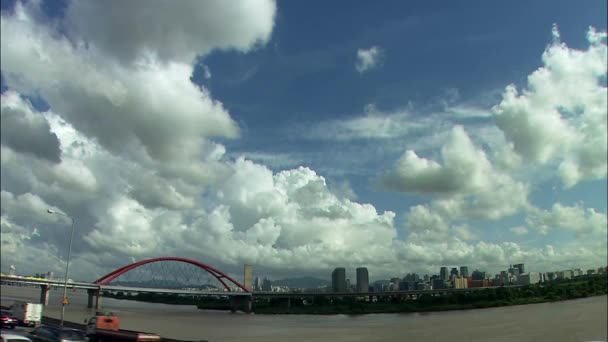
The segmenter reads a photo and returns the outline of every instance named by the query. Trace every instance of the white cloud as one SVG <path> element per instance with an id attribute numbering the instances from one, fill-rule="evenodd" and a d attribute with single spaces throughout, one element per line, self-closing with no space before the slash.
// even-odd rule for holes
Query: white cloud
<path id="1" fill-rule="evenodd" d="M 411 207 L 407 216 L 406 224 L 409 234 L 409 240 L 418 241 L 428 241 L 435 242 L 446 241 L 448 238 L 448 231 L 449 227 L 442 217 L 436 213 L 421 205 L 416 205 L 418 206 Z"/>
<path id="2" fill-rule="evenodd" d="M 600 238 L 605 238 L 608 227 L 607 214 L 598 212 L 591 208 L 584 208 L 580 205 L 570 206 L 566 206 L 559 203 L 555 203 L 550 210 L 534 210 L 527 219 L 529 226 L 543 234 L 546 234 L 554 229 L 575 232 L 577 236 L 592 235 Z"/>
<path id="3" fill-rule="evenodd" d="M 205 79 L 211 79 L 212 75 L 211 76 L 211 72 L 208 66 L 207 65 L 203 65 L 203 75 Z"/>
<path id="4" fill-rule="evenodd" d="M 528 87 L 520 93 L 514 85 L 510 85 L 505 89 L 502 101 L 493 109 L 498 127 L 503 131 L 508 141 L 513 144 L 514 151 L 527 160 L 540 164 L 555 163 L 559 165 L 559 174 L 565 186 L 570 187 L 585 179 L 601 179 L 606 177 L 608 128 L 607 123 L 607 87 L 600 81 L 606 78 L 607 72 L 606 60 L 608 57 L 605 32 L 598 33 L 591 27 L 588 33 L 589 48 L 583 51 L 568 48 L 565 44 L 559 42 L 559 33 L 554 26 L 555 42 L 547 47 L 542 57 L 544 66 L 532 73 L 528 78 Z"/>
<path id="5" fill-rule="evenodd" d="M 457 126 L 452 129 L 449 139 L 441 149 L 443 165 L 431 160 L 419 157 L 414 151 L 409 150 L 404 153 L 397 163 L 393 171 L 384 177 L 383 182 L 387 189 L 405 192 L 431 192 L 448 193 L 461 192 L 465 193 L 476 192 L 490 186 L 499 177 L 493 169 L 483 150 L 475 147 L 462 126 Z"/>
<path id="6" fill-rule="evenodd" d="M 105 147 L 116 153 L 140 153 L 142 147 L 151 158 L 165 161 L 179 159 L 185 160 L 200 154 L 204 140 L 210 137 L 237 137 L 239 129 L 221 103 L 213 99 L 207 90 L 192 83 L 189 79 L 194 68 L 188 63 L 160 60 L 149 58 L 134 65 L 120 65 L 107 58 L 104 52 L 71 43 L 67 38 L 52 34 L 34 22 L 28 11 L 17 4 L 16 16 L 2 15 L 2 69 L 8 86 L 25 94 L 36 92 L 43 96 L 53 109 L 80 131 L 89 136 L 94 137 Z M 243 9 L 239 6 L 225 6 L 228 11 L 236 10 L 235 16 Z M 73 3 L 74 6 L 94 7 L 98 5 Z M 111 6 L 104 4 L 99 11 L 109 10 Z M 163 47 L 162 51 L 178 51 Z M 247 36 L 238 35 L 238 41 Z M 163 21 L 154 22 L 162 27 Z M 19 40 L 10 37 L 27 37 Z M 209 48 L 217 46 L 209 42 Z M 98 11 L 93 17 L 100 18 Z M 166 15 L 158 13 L 167 21 Z M 130 13 L 121 11 L 121 16 Z M 206 41 L 197 36 L 197 41 Z"/>
<path id="7" fill-rule="evenodd" d="M 133 62 L 144 58 L 157 59 L 163 62 L 182 62 L 190 65 L 197 55 L 205 55 L 216 49 L 232 49 L 247 52 L 258 44 L 264 44 L 270 39 L 276 13 L 276 4 L 274 0 L 247 0 L 234 3 L 228 3 L 222 0 L 200 1 L 181 1 L 177 3 L 169 3 L 161 1 L 150 2 L 139 0 L 127 2 L 112 0 L 101 3 L 93 2 L 71 2 L 67 9 L 67 24 L 71 38 L 81 40 L 107 54 L 128 62 Z"/>
<path id="8" fill-rule="evenodd" d="M 30 103 L 22 98 L 15 91 L 7 91 L 2 94 L 0 102 L 1 104 L 1 143 L 17 151 L 25 153 L 29 153 L 39 158 L 45 159 L 56 163 L 60 161 L 60 155 L 59 142 L 55 134 L 51 133 L 49 125 L 42 114 L 33 109 Z"/>
<path id="9" fill-rule="evenodd" d="M 420 132 L 428 129 L 438 123 L 435 117 L 430 116 L 424 117 L 414 117 L 410 108 L 406 108 L 389 112 L 384 112 L 380 110 L 373 104 L 369 104 L 365 106 L 363 114 L 352 117 L 325 121 L 313 127 L 309 138 L 318 139 L 344 141 L 368 139 L 390 139 L 401 138 L 413 133 Z"/>
<path id="10" fill-rule="evenodd" d="M 383 55 L 383 51 L 377 46 L 373 46 L 367 49 L 357 49 L 357 61 L 355 65 L 356 70 L 360 73 L 363 73 L 378 66 Z"/>
<path id="11" fill-rule="evenodd" d="M 528 234 L 528 228 L 527 228 L 524 226 L 518 226 L 510 228 L 510 231 L 514 234 L 519 236 Z"/>

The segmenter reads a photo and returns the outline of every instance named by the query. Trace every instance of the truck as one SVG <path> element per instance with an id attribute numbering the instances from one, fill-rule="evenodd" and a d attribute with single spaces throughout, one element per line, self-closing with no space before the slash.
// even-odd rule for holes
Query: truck
<path id="1" fill-rule="evenodd" d="M 110 312 L 101 313 L 97 311 L 96 315 L 86 320 L 85 318 L 86 328 L 86 334 L 89 340 L 95 342 L 121 342 L 134 341 L 138 342 L 161 341 L 160 335 L 154 333 L 150 333 L 128 330 L 120 329 L 119 318 Z"/>
<path id="2" fill-rule="evenodd" d="M 32 326 L 37 326 L 41 323 L 43 308 L 43 304 L 35 303 L 20 302 L 16 302 L 12 305 L 11 310 L 13 315 L 18 321 L 19 325 Z"/>

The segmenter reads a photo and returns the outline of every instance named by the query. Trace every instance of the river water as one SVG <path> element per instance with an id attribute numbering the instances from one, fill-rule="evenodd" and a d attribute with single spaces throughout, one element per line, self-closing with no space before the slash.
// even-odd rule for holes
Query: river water
<path id="1" fill-rule="evenodd" d="M 607 341 L 608 296 L 601 296 L 569 301 L 484 309 L 416 314 L 376 314 L 355 316 L 343 315 L 318 316 L 314 315 L 261 315 L 198 310 L 193 306 L 180 306 L 137 302 L 103 298 L 102 303 L 104 310 L 114 311 L 120 318 L 121 327 L 126 329 L 155 332 L 167 337 L 178 339 L 202 339 L 214 342 L 243 341 L 253 342 L 260 341 L 333 341 L 337 342 L 372 341 L 492 341 Z M 87 298 L 85 292 L 69 290 L 68 296 L 70 303 L 66 310 L 66 319 L 80 323 L 93 313 L 86 308 Z M 2 286 L 0 294 L 2 305 L 9 306 L 14 300 L 37 301 L 39 297 L 39 288 Z M 45 315 L 59 318 L 61 289 L 50 291 L 49 304 L 45 309 Z"/>

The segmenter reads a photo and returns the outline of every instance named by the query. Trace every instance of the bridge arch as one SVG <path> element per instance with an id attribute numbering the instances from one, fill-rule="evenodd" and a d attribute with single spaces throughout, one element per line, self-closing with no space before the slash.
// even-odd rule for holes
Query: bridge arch
<path id="1" fill-rule="evenodd" d="M 156 258 L 153 258 L 140 261 L 127 265 L 115 270 L 96 280 L 94 283 L 101 285 L 109 285 L 110 282 L 123 274 L 140 266 L 151 263 L 169 261 L 174 261 L 186 263 L 194 265 L 206 271 L 214 277 L 223 285 L 226 290 L 231 291 L 230 287 L 226 284 L 226 280 L 237 286 L 245 292 L 249 293 L 250 291 L 237 281 L 221 271 L 209 265 L 191 259 L 179 257 L 160 257 Z"/>

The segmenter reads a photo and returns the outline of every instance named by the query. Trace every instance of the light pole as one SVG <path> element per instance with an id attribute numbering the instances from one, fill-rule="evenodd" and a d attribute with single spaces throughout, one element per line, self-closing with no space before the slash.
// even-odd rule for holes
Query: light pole
<path id="1" fill-rule="evenodd" d="M 60 328 L 63 328 L 64 325 L 65 309 L 67 294 L 68 275 L 70 258 L 71 252 L 74 233 L 75 227 L 75 223 L 74 219 L 70 216 L 50 209 L 46 209 L 49 214 L 54 214 L 64 216 L 69 218 L 72 222 L 70 239 L 68 253 L 67 257 L 65 274 L 64 281 L 64 289 L 62 301 L 61 317 L 60 322 Z"/>

